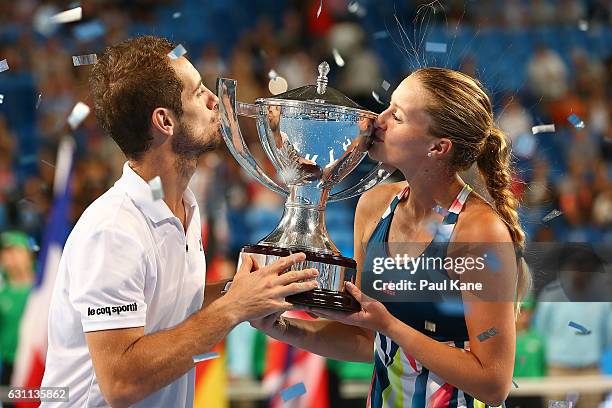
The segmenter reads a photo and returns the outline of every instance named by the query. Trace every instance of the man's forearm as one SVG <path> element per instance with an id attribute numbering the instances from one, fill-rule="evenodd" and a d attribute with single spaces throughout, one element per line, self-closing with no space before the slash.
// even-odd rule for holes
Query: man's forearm
<path id="1" fill-rule="evenodd" d="M 297 347 L 328 358 L 347 361 L 371 362 L 373 357 L 373 334 L 364 329 L 343 324 L 338 322 L 320 319 L 316 320 L 304 320 L 281 317 L 275 324 L 273 329 L 266 332 L 269 336 Z"/>
<path id="2" fill-rule="evenodd" d="M 199 311 L 183 322 L 173 328 L 140 337 L 125 350 L 117 363 L 115 370 L 117 381 L 114 385 L 116 387 L 114 395 L 120 395 L 119 405 L 130 405 L 143 399 L 154 392 L 171 383 L 194 367 L 193 356 L 209 352 L 217 345 L 238 322 L 230 310 L 220 302 L 215 302 Z"/>

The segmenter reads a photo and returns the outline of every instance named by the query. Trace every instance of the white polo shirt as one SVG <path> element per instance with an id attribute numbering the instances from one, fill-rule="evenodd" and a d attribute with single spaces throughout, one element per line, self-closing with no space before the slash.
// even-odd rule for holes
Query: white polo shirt
<path id="1" fill-rule="evenodd" d="M 69 401 L 65 406 L 92 407 L 109 407 L 102 396 L 85 339 L 85 332 L 144 326 L 145 334 L 157 332 L 177 325 L 201 308 L 204 299 L 205 261 L 201 238 L 201 228 L 198 207 L 193 193 L 188 188 L 183 195 L 187 217 L 186 235 L 178 218 L 174 216 L 163 200 L 154 201 L 149 184 L 133 171 L 126 162 L 123 168 L 123 175 L 111 188 L 88 207 L 75 226 L 68 239 L 62 255 L 49 310 L 48 347 L 45 373 L 41 386 L 69 387 Z M 135 405 L 139 407 L 193 407 L 195 369 Z M 59 403 L 43 404 L 56 407 Z"/>

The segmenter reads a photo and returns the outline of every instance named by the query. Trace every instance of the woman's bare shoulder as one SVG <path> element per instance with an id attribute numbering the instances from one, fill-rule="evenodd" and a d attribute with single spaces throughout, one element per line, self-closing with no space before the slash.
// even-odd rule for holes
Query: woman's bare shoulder
<path id="1" fill-rule="evenodd" d="M 368 191 L 361 196 L 357 205 L 355 217 L 355 232 L 359 232 L 363 236 L 370 235 L 374 226 L 375 226 L 391 202 L 394 196 L 400 193 L 407 184 L 403 181 L 398 182 L 381 184 Z"/>

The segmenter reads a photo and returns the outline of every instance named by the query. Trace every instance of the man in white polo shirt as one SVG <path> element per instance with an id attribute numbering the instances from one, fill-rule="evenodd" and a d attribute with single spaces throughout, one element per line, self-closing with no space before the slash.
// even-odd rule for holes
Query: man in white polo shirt
<path id="1" fill-rule="evenodd" d="M 189 407 L 193 405 L 194 381 L 194 356 L 209 352 L 239 322 L 253 319 L 292 308 L 284 299 L 288 295 L 314 289 L 315 281 L 299 282 L 317 275 L 313 269 L 281 273 L 306 257 L 301 253 L 259 270 L 250 257 L 244 257 L 227 294 L 220 296 L 225 282 L 204 286 L 206 265 L 201 240 L 199 213 L 194 195 L 187 187 L 201 154 L 216 147 L 220 142 L 217 97 L 203 85 L 199 74 L 186 58 L 171 59 L 166 55 L 175 47 L 164 39 L 146 36 L 129 40 L 106 49 L 92 70 L 90 84 L 96 115 L 101 126 L 117 143 L 127 157 L 122 176 L 115 185 L 88 207 L 70 234 L 62 255 L 49 313 L 49 341 L 43 387 L 69 387 L 69 406 L 87 407 L 128 406 L 155 407 Z M 158 197 L 162 191 L 146 182 L 160 177 L 164 199 Z"/>

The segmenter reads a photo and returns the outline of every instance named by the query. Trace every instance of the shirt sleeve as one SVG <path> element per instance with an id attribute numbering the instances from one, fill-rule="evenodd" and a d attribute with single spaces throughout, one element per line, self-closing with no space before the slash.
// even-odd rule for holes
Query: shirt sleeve
<path id="1" fill-rule="evenodd" d="M 145 288 L 147 265 L 146 252 L 142 244 L 125 232 L 113 229 L 104 229 L 93 233 L 73 246 L 68 256 L 68 264 L 70 280 L 69 289 L 69 298 L 74 308 L 80 313 L 82 325 L 85 332 L 132 327 L 141 327 L 145 325 L 147 306 L 145 302 Z"/>

